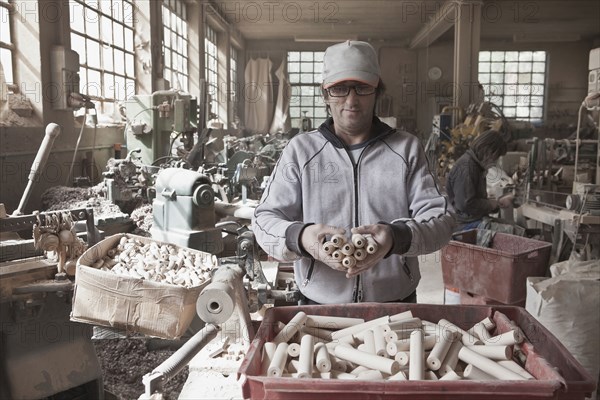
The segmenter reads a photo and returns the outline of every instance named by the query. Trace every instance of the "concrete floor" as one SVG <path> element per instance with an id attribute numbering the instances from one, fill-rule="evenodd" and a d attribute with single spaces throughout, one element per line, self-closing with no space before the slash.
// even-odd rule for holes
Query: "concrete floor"
<path id="1" fill-rule="evenodd" d="M 180 400 L 189 399 L 243 399 L 240 385 L 235 379 L 237 369 L 239 368 L 240 362 L 228 362 L 208 359 L 201 352 L 189 363 L 189 376 L 179 397 Z M 419 304 L 444 304 L 444 290 L 441 267 L 441 251 L 419 257 L 420 266 L 422 278 L 417 289 L 417 298 Z M 268 280 L 273 281 L 276 271 L 276 265 L 272 263 L 263 263 L 263 269 Z"/>

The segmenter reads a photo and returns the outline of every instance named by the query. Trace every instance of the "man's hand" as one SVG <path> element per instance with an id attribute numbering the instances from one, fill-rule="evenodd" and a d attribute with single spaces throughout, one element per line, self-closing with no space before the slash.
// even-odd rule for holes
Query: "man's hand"
<path id="1" fill-rule="evenodd" d="M 368 255 L 363 261 L 357 261 L 356 265 L 348 269 L 346 274 L 347 278 L 355 276 L 373 267 L 390 251 L 393 245 L 393 238 L 392 229 L 390 226 L 383 224 L 375 224 L 371 225 L 366 225 L 352 229 L 352 233 L 371 235 L 374 240 L 377 244 L 378 248 L 376 252 Z"/>
<path id="2" fill-rule="evenodd" d="M 341 260 L 335 260 L 323 250 L 322 246 L 325 241 L 327 236 L 331 236 L 335 234 L 345 235 L 345 229 L 323 224 L 314 224 L 304 228 L 300 237 L 300 243 L 303 249 L 311 255 L 316 260 L 323 262 L 333 269 L 341 271 L 346 271 L 346 268 L 342 265 Z"/>

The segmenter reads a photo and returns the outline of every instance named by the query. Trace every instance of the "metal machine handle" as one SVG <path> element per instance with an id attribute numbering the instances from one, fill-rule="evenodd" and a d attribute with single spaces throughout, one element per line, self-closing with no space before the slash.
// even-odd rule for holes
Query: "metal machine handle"
<path id="1" fill-rule="evenodd" d="M 28 183 L 18 207 L 14 212 L 13 215 L 22 215 L 23 211 L 32 192 L 33 182 L 37 180 L 39 176 L 39 172 L 43 170 L 53 145 L 55 138 L 60 134 L 61 130 L 60 126 L 55 123 L 51 123 L 47 125 L 44 138 L 38 151 L 31 168 L 28 178 Z"/>

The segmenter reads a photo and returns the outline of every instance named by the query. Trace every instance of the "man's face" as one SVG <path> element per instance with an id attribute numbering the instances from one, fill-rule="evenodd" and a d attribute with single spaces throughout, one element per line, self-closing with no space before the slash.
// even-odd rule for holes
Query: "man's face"
<path id="1" fill-rule="evenodd" d="M 373 87 L 357 81 L 345 81 L 333 86 L 337 87 L 343 86 L 350 87 L 350 91 L 346 96 L 338 97 L 331 96 L 332 90 L 329 91 L 329 98 L 327 99 L 334 122 L 335 131 L 338 135 L 342 134 L 351 136 L 369 134 L 374 113 L 374 109 L 376 97 L 374 89 L 371 94 L 363 95 L 357 95 L 355 87 L 358 87 L 359 93 L 369 93 Z"/>

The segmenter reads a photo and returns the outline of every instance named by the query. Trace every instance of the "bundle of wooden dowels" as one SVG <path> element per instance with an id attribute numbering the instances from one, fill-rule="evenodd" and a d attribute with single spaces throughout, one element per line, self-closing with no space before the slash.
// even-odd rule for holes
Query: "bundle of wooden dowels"
<path id="1" fill-rule="evenodd" d="M 372 254 L 376 252 L 379 247 L 371 235 L 353 234 L 349 243 L 344 235 L 336 234 L 336 235 L 332 235 L 331 240 L 325 242 L 322 247 L 324 252 L 335 260 L 341 262 L 344 267 L 350 268 L 356 265 L 357 261 L 361 261 L 367 258 L 369 254 Z"/>
<path id="2" fill-rule="evenodd" d="M 278 332 L 273 340 L 264 344 L 262 355 L 262 374 L 271 377 L 380 380 L 525 380 L 536 379 L 513 359 L 513 347 L 523 341 L 523 336 L 519 328 L 494 336 L 490 333 L 495 327 L 492 319 L 486 318 L 466 331 L 449 321 L 442 319 L 435 323 L 415 318 L 410 311 L 366 321 L 360 318 L 354 318 L 308 315 L 300 311 L 287 324 L 279 323 Z"/>

